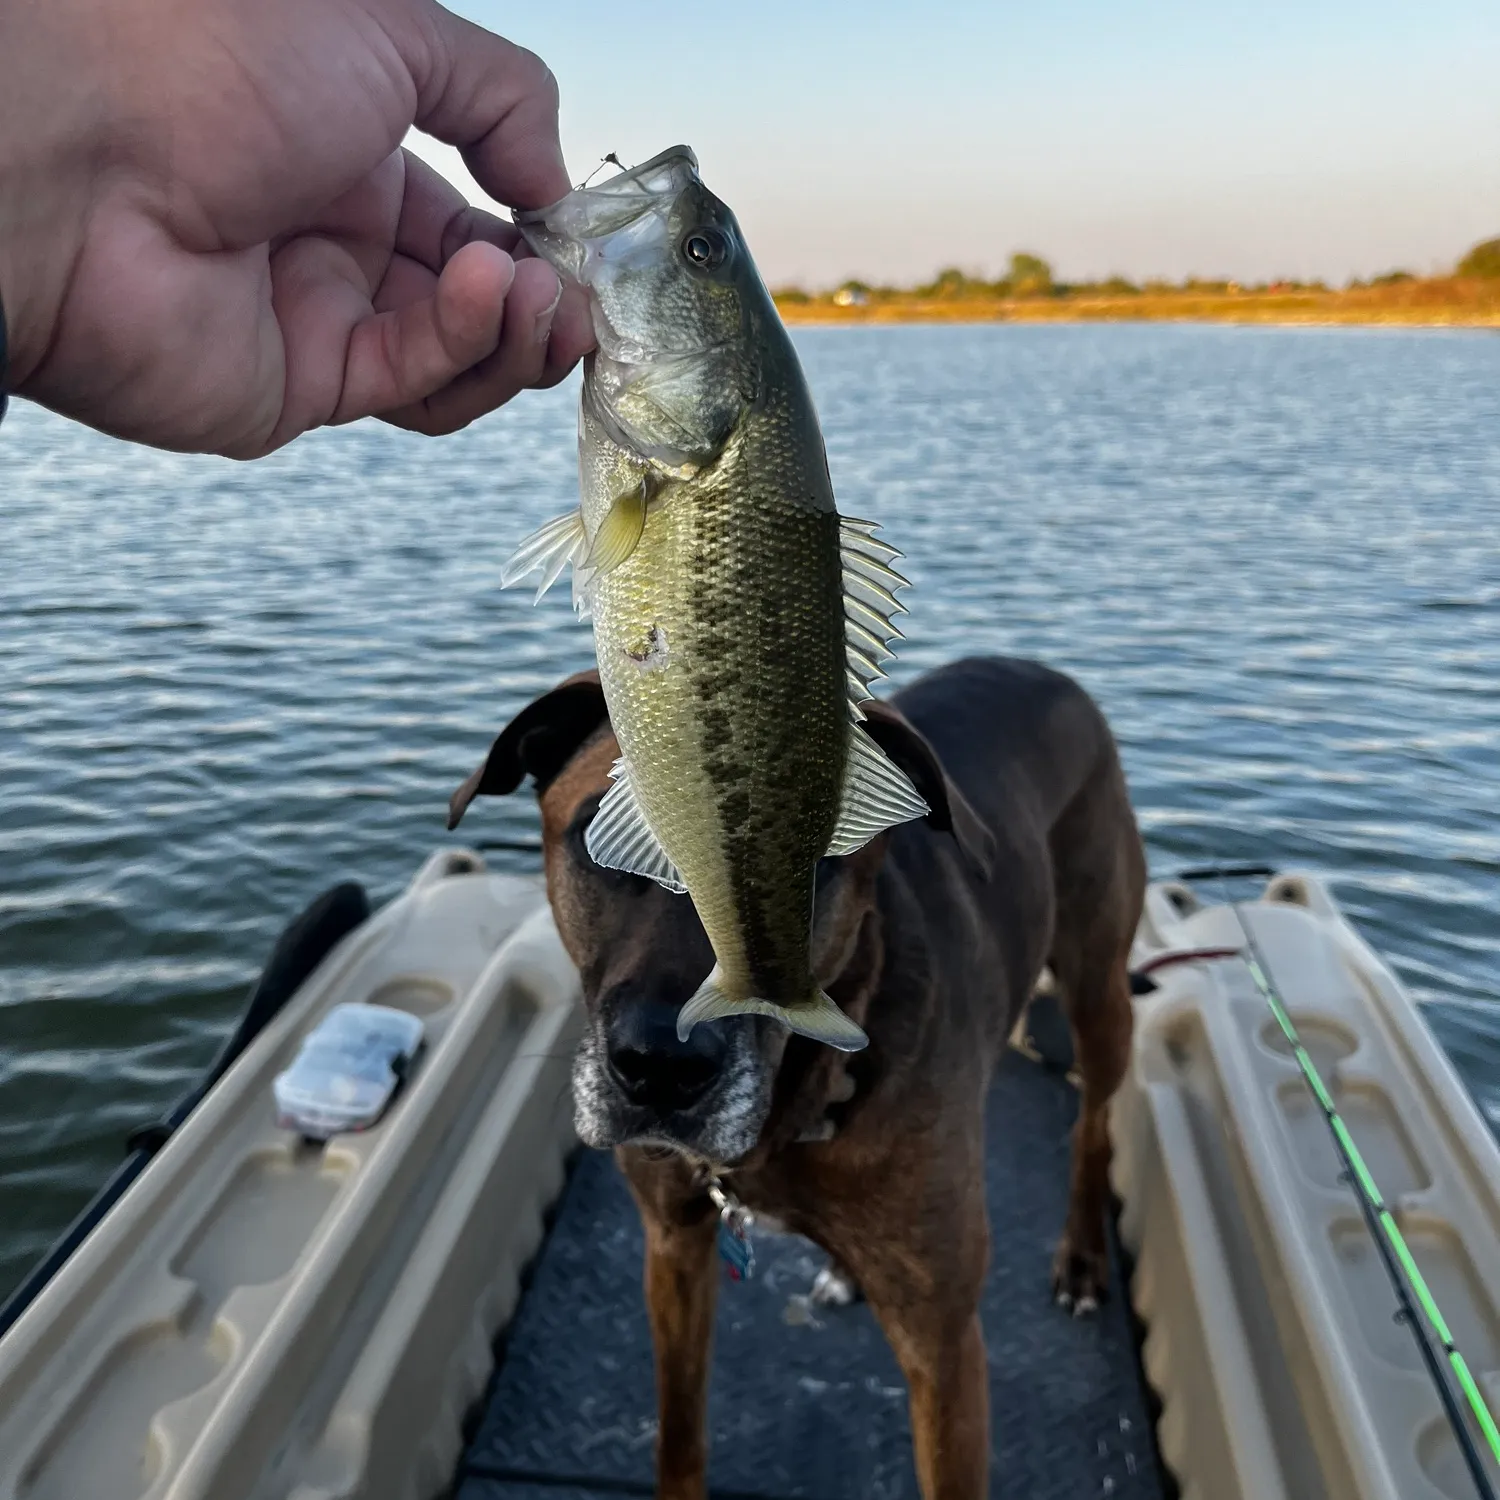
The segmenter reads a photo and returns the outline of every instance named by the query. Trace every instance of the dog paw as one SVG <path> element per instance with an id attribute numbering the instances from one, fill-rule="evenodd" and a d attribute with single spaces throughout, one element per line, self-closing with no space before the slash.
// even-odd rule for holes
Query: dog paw
<path id="1" fill-rule="evenodd" d="M 857 1083 L 844 1066 L 840 1065 L 836 1074 L 831 1080 L 828 1091 L 828 1102 L 832 1104 L 845 1103 L 852 1099 L 857 1091 Z"/>
<path id="2" fill-rule="evenodd" d="M 1086 1317 L 1094 1314 L 1107 1292 L 1108 1271 L 1107 1258 L 1102 1250 L 1088 1252 L 1076 1250 L 1066 1235 L 1059 1245 L 1053 1262 L 1052 1289 L 1057 1305 L 1072 1312 L 1075 1317 Z"/>
<path id="3" fill-rule="evenodd" d="M 841 1307 L 850 1305 L 860 1298 L 859 1288 L 851 1276 L 839 1267 L 831 1264 L 818 1272 L 809 1295 L 813 1305 L 827 1307 Z"/>

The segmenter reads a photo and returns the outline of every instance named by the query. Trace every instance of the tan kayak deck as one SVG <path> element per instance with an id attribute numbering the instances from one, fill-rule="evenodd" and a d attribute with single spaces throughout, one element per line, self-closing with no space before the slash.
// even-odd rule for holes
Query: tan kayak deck
<path id="1" fill-rule="evenodd" d="M 576 985 L 535 881 L 486 875 L 474 856 L 437 854 L 405 894 L 344 940 L 200 1106 L 0 1343 L 0 1496 L 7 1500 L 329 1500 L 336 1495 L 431 1496 L 447 1481 L 461 1450 L 460 1419 L 484 1388 L 492 1337 L 511 1312 L 572 1142 L 566 1061 L 577 1032 Z M 274 1123 L 270 1081 L 327 1006 L 349 998 L 410 1009 L 427 1021 L 427 1049 L 397 1105 L 376 1128 L 309 1148 Z"/>
<path id="2" fill-rule="evenodd" d="M 1001 1066 L 988 1111 L 988 1197 L 994 1245 L 982 1306 L 990 1378 L 993 1458 L 990 1494 L 997 1500 L 1165 1500 L 1127 1299 L 1115 1296 L 1091 1319 L 1074 1319 L 1050 1301 L 1049 1258 L 1066 1210 L 1068 1138 L 1077 1100 L 1064 1077 L 1012 1053 Z M 641 1295 L 642 1239 L 637 1212 L 611 1159 L 586 1151 L 576 1162 L 554 1223 L 508 1337 L 482 1419 L 462 1466 L 456 1500 L 586 1500 L 652 1495 L 654 1416 L 652 1349 Z M 720 1284 L 709 1405 L 711 1494 L 721 1500 L 918 1500 L 903 1376 L 867 1306 L 810 1309 L 805 1296 L 825 1258 L 800 1238 L 756 1235 L 758 1267 L 750 1282 Z"/>
<path id="3" fill-rule="evenodd" d="M 1133 1300 L 1147 1328 L 1144 1367 L 1166 1404 L 1157 1436 L 1188 1500 L 1472 1500 L 1477 1492 L 1408 1327 L 1397 1321 L 1394 1295 L 1335 1151 L 1326 1122 L 1245 962 L 1231 958 L 1158 969 L 1159 991 L 1138 1006 L 1135 1067 L 1115 1111 L 1115 1185 L 1123 1200 L 1122 1235 L 1137 1258 Z M 1500 1150 L 1435 1039 L 1389 970 L 1346 923 L 1324 885 L 1313 875 L 1287 874 L 1241 908 L 1277 989 L 1494 1409 L 1500 1387 Z M 1227 905 L 1202 908 L 1192 889 L 1169 882 L 1152 886 L 1135 956 L 1138 967 L 1170 951 L 1240 946 L 1244 935 Z"/>
<path id="4" fill-rule="evenodd" d="M 589 1500 L 651 1493 L 654 1400 L 637 1216 L 610 1158 L 574 1149 L 567 1071 L 578 1028 L 577 984 L 535 880 L 491 874 L 469 850 L 430 859 L 407 892 L 342 940 L 0 1341 L 0 1500 Z M 1121 1244 L 1135 1276 L 1091 1321 L 1068 1318 L 1047 1297 L 1049 1251 L 1064 1215 L 1073 1091 L 1061 1073 L 1012 1052 L 1002 1063 L 989 1104 L 988 1194 L 995 1248 L 983 1305 L 993 1408 L 992 1495 L 1042 1500 L 1471 1500 L 1474 1490 L 1394 1301 L 1311 1097 L 1243 963 L 1234 959 L 1174 963 L 1139 1002 L 1134 1062 L 1114 1119 Z M 1312 877 L 1280 877 L 1247 913 L 1271 970 L 1486 1389 L 1500 1381 L 1500 1152 L 1414 1008 Z M 721 1287 L 710 1406 L 712 1491 L 728 1500 L 916 1500 L 904 1385 L 868 1308 L 812 1309 L 805 1295 L 822 1260 L 804 1241 L 759 1235 L 757 1277 Z M 372 1000 L 413 1010 L 429 1023 L 428 1048 L 385 1121 L 312 1148 L 274 1125 L 269 1081 L 336 1000 Z M 1230 911 L 1201 908 L 1186 886 L 1153 885 L 1134 960 L 1239 943 Z M 1044 1002 L 1031 1026 L 1039 1038 L 1056 1016 Z"/>

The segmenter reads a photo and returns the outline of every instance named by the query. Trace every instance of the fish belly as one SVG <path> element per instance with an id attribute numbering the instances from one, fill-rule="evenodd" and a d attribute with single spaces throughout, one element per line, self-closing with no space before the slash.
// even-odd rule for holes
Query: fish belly
<path id="1" fill-rule="evenodd" d="M 849 739 L 838 519 L 832 511 L 736 494 L 731 486 L 704 490 L 682 484 L 653 509 L 633 555 L 598 582 L 593 602 L 597 656 L 611 719 L 648 823 L 682 876 L 716 953 L 725 989 L 775 1002 L 801 1003 L 810 993 L 809 950 L 814 871 L 837 825 Z"/>

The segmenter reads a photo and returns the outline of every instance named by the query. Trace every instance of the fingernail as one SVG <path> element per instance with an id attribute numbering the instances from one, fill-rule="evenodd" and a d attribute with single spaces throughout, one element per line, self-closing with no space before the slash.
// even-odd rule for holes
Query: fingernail
<path id="1" fill-rule="evenodd" d="M 554 315 L 562 297 L 563 287 L 559 278 L 556 292 L 549 306 L 538 315 L 534 327 L 534 338 L 537 343 L 547 343 Z"/>

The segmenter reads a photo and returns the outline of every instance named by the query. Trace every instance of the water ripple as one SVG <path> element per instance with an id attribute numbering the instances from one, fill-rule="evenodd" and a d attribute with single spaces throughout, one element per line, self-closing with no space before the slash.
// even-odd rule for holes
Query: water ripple
<path id="1" fill-rule="evenodd" d="M 1155 869 L 1209 857 L 1299 863 L 1328 872 L 1353 919 L 1413 987 L 1469 1084 L 1500 1118 L 1500 842 L 1493 804 L 1500 766 L 1500 563 L 1500 340 L 1457 333 L 1126 327 L 801 330 L 842 509 L 882 520 L 916 586 L 897 681 L 966 651 L 1038 655 L 1079 675 L 1113 718 Z M 18 1277 L 119 1159 L 127 1132 L 175 1100 L 215 1052 L 281 925 L 323 887 L 351 875 L 387 898 L 442 841 L 447 798 L 517 707 L 591 659 L 591 643 L 562 598 L 499 591 L 499 567 L 520 534 L 575 503 L 573 381 L 436 444 L 368 423 L 324 433 L 251 467 L 119 446 L 20 403 L 0 437 L 0 529 L 6 548 L 0 599 L 0 1293 Z M 524 797 L 476 809 L 469 838 L 534 834 L 534 807 Z"/>

